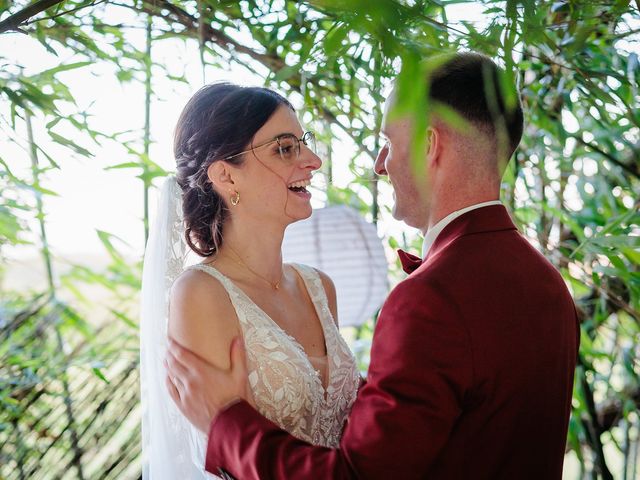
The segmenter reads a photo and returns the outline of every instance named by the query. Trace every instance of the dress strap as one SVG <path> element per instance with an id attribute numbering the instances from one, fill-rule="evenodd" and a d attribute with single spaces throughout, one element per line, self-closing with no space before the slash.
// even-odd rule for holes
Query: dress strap
<path id="1" fill-rule="evenodd" d="M 335 323 L 328 304 L 328 300 L 321 277 L 316 269 L 310 266 L 296 263 L 290 263 L 293 266 L 303 279 L 310 297 L 316 308 L 322 323 L 326 326 L 325 321 L 329 321 L 332 325 L 328 325 L 333 327 Z"/>
<path id="2" fill-rule="evenodd" d="M 199 263 L 186 267 L 186 270 L 199 270 L 204 272 L 210 275 L 215 278 L 222 283 L 226 290 L 231 290 L 233 286 L 232 282 L 225 276 L 214 267 L 213 266 Z"/>
<path id="3" fill-rule="evenodd" d="M 186 267 L 186 270 L 198 270 L 206 273 L 218 280 L 224 287 L 235 309 L 241 324 L 245 323 L 245 309 L 241 307 L 247 303 L 242 301 L 245 297 L 233 283 L 231 280 L 214 267 L 210 265 L 207 265 L 199 263 Z"/>

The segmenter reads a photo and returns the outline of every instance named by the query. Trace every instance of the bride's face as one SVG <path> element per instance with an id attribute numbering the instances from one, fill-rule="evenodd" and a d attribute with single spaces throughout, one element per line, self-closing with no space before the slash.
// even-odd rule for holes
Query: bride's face
<path id="1" fill-rule="evenodd" d="M 240 202 L 235 206 L 230 205 L 232 213 L 247 218 L 252 217 L 260 222 L 269 221 L 276 221 L 285 225 L 310 216 L 312 211 L 310 200 L 311 195 L 307 188 L 311 179 L 313 172 L 321 167 L 322 163 L 319 157 L 302 141 L 296 140 L 303 137 L 304 132 L 296 115 L 291 109 L 281 105 L 272 116 L 256 133 L 252 142 L 246 149 L 254 148 L 245 154 L 244 161 L 239 167 L 231 166 L 231 174 L 236 190 L 240 195 Z M 296 152 L 299 143 L 299 154 Z"/>

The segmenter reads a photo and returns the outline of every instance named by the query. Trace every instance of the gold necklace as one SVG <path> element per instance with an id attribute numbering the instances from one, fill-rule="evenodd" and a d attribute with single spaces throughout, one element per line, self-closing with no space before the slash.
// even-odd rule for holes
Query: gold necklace
<path id="1" fill-rule="evenodd" d="M 226 246 L 229 250 L 233 252 L 235 256 L 237 256 L 240 261 L 236 260 L 233 257 L 232 259 L 234 262 L 244 267 L 256 276 L 268 283 L 274 290 L 279 290 L 282 277 L 282 271 L 280 274 L 280 278 L 277 282 L 273 283 L 268 279 L 255 271 L 250 267 L 246 263 L 242 258 L 232 247 L 227 244 Z"/>

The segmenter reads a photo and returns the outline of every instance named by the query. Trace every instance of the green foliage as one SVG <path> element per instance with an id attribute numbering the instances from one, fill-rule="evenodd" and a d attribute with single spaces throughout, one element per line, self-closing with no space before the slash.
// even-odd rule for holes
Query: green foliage
<path id="1" fill-rule="evenodd" d="M 582 338 L 568 445 L 585 478 L 633 478 L 638 446 L 640 391 L 638 351 L 640 316 L 639 230 L 640 126 L 639 94 L 640 64 L 632 46 L 638 42 L 638 5 L 627 1 L 493 1 L 315 0 L 305 1 L 142 0 L 121 5 L 67 0 L 21 22 L 20 28 L 61 59 L 58 67 L 26 76 L 21 65 L 10 64 L 0 53 L 0 125 L 8 134 L 22 126 L 29 114 L 45 120 L 47 139 L 87 162 L 103 140 L 118 140 L 128 152 L 127 159 L 106 169 L 133 169 L 145 193 L 157 178 L 168 174 L 148 155 L 149 136 L 140 131 L 110 135 L 90 129 L 89 112 L 80 111 L 69 88 L 59 78 L 65 72 L 109 64 L 120 83 L 147 82 L 151 70 L 181 84 L 186 78 L 153 61 L 131 32 L 132 28 L 147 29 L 149 18 L 153 45 L 181 38 L 192 48 L 200 48 L 202 61 L 209 65 L 239 64 L 263 75 L 266 84 L 300 99 L 335 162 L 350 162 L 351 179 L 347 188 L 331 185 L 332 162 L 327 162 L 327 202 L 350 204 L 374 220 L 389 217 L 388 206 L 378 204 L 379 189 L 387 186 L 368 171 L 380 145 L 379 132 L 384 98 L 392 81 L 397 78 L 398 106 L 394 113 L 415 116 L 414 158 L 423 150 L 429 115 L 437 114 L 462 127 L 456 113 L 428 103 L 423 78 L 439 54 L 465 49 L 481 51 L 497 59 L 506 69 L 499 87 L 506 91 L 519 84 L 526 115 L 526 131 L 503 182 L 503 196 L 523 231 L 560 270 L 574 294 L 582 324 Z M 0 477 L 15 478 L 34 470 L 34 457 L 47 437 L 82 477 L 82 458 L 94 447 L 79 451 L 78 439 L 100 434 L 93 447 L 110 440 L 118 428 L 98 434 L 83 423 L 92 417 L 68 418 L 77 402 L 108 420 L 109 398 L 135 382 L 135 355 L 123 365 L 114 360 L 118 348 L 135 354 L 136 321 L 133 304 L 140 285 L 140 262 L 129 262 L 119 251 L 124 245 L 107 232 L 97 232 L 111 260 L 105 271 L 76 264 L 51 292 L 4 292 L 0 304 L 0 370 L 3 382 L 0 393 Z M 0 257 L 7 247 L 39 237 L 24 221 L 34 210 L 34 198 L 54 195 L 37 175 L 31 181 L 13 175 L 8 158 L 0 158 Z M 70 367 L 79 368 L 105 404 L 87 406 L 65 381 Z M 104 309 L 111 335 L 96 335 L 101 327 L 87 321 L 87 313 L 100 307 L 86 291 L 88 285 L 108 292 L 112 299 Z M 112 476 L 125 475 L 126 463 L 136 458 L 137 433 L 127 433 L 118 458 L 104 460 Z M 483 22 L 449 22 L 448 6 L 484 5 Z M 64 159 L 52 158 L 34 138 L 29 146 L 40 160 L 37 173 L 66 168 Z M 365 370 L 374 320 L 357 333 L 358 358 Z M 65 422 L 44 427 L 48 404 L 62 397 Z M 348 160 L 330 147 L 336 133 L 352 142 L 358 155 Z M 0 3 L 0 24 L 29 5 L 26 1 Z M 386 238 L 391 248 L 419 245 L 417 238 Z M 608 450 L 619 451 L 621 465 L 609 465 Z M 122 407 L 133 416 L 134 396 Z M 73 348 L 61 349 L 56 335 Z M 69 304 L 56 300 L 57 296 L 70 296 Z M 85 476 L 99 476 L 99 467 Z M 62 135 L 70 127 L 77 135 Z M 397 263 L 392 271 L 399 278 Z"/>

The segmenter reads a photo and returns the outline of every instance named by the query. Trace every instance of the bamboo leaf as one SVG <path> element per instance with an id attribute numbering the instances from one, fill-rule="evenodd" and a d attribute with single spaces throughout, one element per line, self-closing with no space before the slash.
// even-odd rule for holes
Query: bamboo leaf
<path id="1" fill-rule="evenodd" d="M 74 142 L 50 130 L 48 132 L 51 138 L 57 143 L 70 148 L 76 152 L 84 156 L 88 157 L 92 157 L 94 155 L 90 151 L 78 145 Z"/>
<path id="2" fill-rule="evenodd" d="M 93 62 L 87 61 L 78 62 L 67 64 L 63 64 L 58 66 L 41 72 L 34 76 L 34 78 L 42 79 L 45 78 L 51 78 L 60 72 L 64 72 L 84 67 L 93 64 Z"/>

